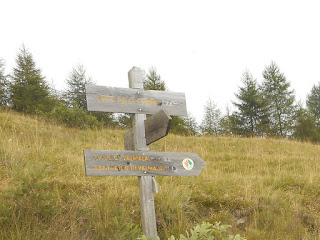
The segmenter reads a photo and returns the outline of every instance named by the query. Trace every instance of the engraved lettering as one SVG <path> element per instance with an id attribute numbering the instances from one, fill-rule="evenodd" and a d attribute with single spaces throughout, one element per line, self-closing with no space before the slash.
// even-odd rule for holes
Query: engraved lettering
<path id="1" fill-rule="evenodd" d="M 157 100 L 151 99 L 146 99 L 138 98 L 137 101 L 137 103 L 141 104 L 152 105 L 158 105 L 158 104 Z"/>
<path id="2" fill-rule="evenodd" d="M 136 170 L 143 171 L 151 171 L 149 170 L 156 171 L 174 171 L 175 169 L 175 167 L 171 167 L 153 166 L 148 165 L 146 166 L 127 166 L 117 165 L 113 166 L 107 165 L 94 165 L 94 170 L 99 171 L 123 171 L 121 170 L 128 171 L 138 171 Z"/>
<path id="3" fill-rule="evenodd" d="M 98 103 L 99 102 L 115 102 L 115 100 L 113 96 L 97 96 Z"/>
<path id="4" fill-rule="evenodd" d="M 129 99 L 125 97 L 118 97 L 117 102 L 120 103 L 136 103 L 136 100 L 133 98 L 129 98 Z"/>

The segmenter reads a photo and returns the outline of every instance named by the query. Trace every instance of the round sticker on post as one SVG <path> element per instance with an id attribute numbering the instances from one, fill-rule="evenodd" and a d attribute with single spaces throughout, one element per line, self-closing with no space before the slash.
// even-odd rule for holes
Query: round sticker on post
<path id="1" fill-rule="evenodd" d="M 191 170 L 194 166 L 194 164 L 193 160 L 192 160 L 188 158 L 187 158 L 183 160 L 182 163 L 183 167 L 187 170 Z"/>

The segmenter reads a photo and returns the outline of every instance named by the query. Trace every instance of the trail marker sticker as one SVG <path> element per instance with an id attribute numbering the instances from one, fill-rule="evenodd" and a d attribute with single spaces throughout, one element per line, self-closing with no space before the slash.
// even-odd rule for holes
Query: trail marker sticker
<path id="1" fill-rule="evenodd" d="M 194 163 L 192 159 L 188 158 L 184 159 L 182 162 L 182 166 L 183 164 L 184 169 L 189 170 L 193 169 L 194 165 Z"/>

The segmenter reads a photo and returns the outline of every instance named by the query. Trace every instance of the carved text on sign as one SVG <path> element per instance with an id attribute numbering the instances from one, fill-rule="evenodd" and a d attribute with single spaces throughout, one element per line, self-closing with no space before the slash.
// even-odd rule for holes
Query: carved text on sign
<path id="1" fill-rule="evenodd" d="M 160 105 L 173 106 L 175 103 L 168 101 L 161 101 L 153 99 L 137 98 L 138 99 L 133 98 L 119 97 L 115 98 L 114 96 L 97 96 L 97 101 L 99 102 L 116 103 L 114 102 L 121 103 L 130 103 L 135 104 L 135 103 L 139 104 L 154 105 Z"/>
<path id="2" fill-rule="evenodd" d="M 104 161 L 112 160 L 133 161 L 147 161 L 149 160 L 149 156 L 127 155 L 93 155 L 94 159 L 92 159 L 96 161 L 100 160 L 101 161 L 106 160 Z"/>
<path id="3" fill-rule="evenodd" d="M 180 93 L 163 91 L 158 91 L 137 89 L 115 88 L 100 86 L 90 85 L 86 85 L 86 90 L 87 110 L 90 111 L 111 112 L 118 113 L 128 113 L 151 114 L 157 113 L 162 109 L 167 111 L 168 115 L 183 116 L 187 116 L 186 102 L 184 93 Z"/>
<path id="4" fill-rule="evenodd" d="M 91 176 L 145 176 L 149 175 L 154 176 L 197 176 L 206 165 L 202 159 L 197 154 L 191 153 L 176 153 L 133 151 L 122 151 L 100 150 L 84 150 L 86 171 L 86 175 Z"/>
<path id="5" fill-rule="evenodd" d="M 95 170 L 100 171 L 98 170 L 111 171 L 150 171 L 148 170 L 157 171 L 162 171 L 167 170 L 166 167 L 160 166 L 132 166 L 114 165 L 94 165 Z"/>

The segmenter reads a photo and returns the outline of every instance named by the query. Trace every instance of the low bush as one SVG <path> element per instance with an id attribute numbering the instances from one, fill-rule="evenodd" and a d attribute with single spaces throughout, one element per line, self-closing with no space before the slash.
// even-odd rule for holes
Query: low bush
<path id="1" fill-rule="evenodd" d="M 102 123 L 98 121 L 96 117 L 91 115 L 79 108 L 70 108 L 62 104 L 61 104 L 57 106 L 47 115 L 51 120 L 56 121 L 65 125 L 68 127 L 72 127 L 84 129 L 90 128 L 101 127 Z"/>
<path id="2" fill-rule="evenodd" d="M 220 225 L 220 222 L 216 222 L 214 225 L 207 222 L 204 222 L 200 225 L 198 225 L 194 227 L 190 230 L 190 233 L 186 231 L 186 235 L 182 235 L 181 233 L 179 238 L 174 238 L 176 237 L 172 236 L 167 240 L 247 240 L 238 234 L 234 235 L 228 235 L 227 233 L 227 229 L 231 227 L 230 225 Z M 138 240 L 149 240 L 145 237 L 147 236 L 142 236 L 142 238 L 138 238 Z"/>

